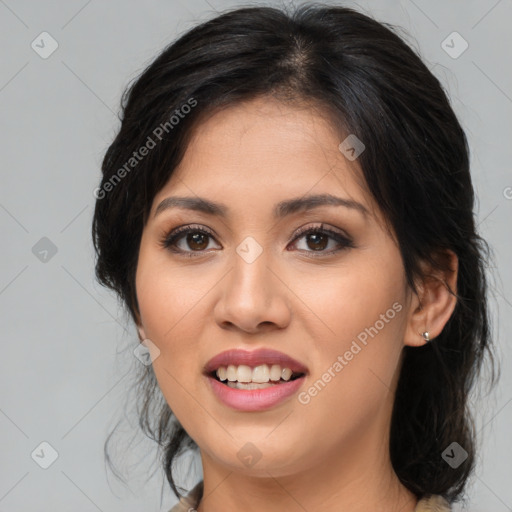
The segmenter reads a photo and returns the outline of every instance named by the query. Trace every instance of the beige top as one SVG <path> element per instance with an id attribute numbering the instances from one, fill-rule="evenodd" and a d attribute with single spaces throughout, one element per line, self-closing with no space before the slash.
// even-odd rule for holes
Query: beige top
<path id="1" fill-rule="evenodd" d="M 203 491 L 203 481 L 200 481 L 186 496 L 180 499 L 180 501 L 168 512 L 194 512 L 199 504 Z M 430 497 L 421 499 L 417 505 L 414 512 L 451 512 L 451 506 L 444 498 L 438 495 L 431 495 Z"/>

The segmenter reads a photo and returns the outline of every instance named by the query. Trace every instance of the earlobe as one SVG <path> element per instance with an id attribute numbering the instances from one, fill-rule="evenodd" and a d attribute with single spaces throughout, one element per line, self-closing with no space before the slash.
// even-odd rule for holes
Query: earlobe
<path id="1" fill-rule="evenodd" d="M 458 258 L 453 251 L 447 250 L 438 257 L 443 260 L 446 270 L 431 269 L 426 271 L 418 287 L 418 293 L 411 302 L 411 308 L 408 323 L 404 337 L 404 344 L 410 346 L 420 346 L 433 341 L 442 331 L 454 311 L 457 301 L 456 295 L 457 291 Z"/>

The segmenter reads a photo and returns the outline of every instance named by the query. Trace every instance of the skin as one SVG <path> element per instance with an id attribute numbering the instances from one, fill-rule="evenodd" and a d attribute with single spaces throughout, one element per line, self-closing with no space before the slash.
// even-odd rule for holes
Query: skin
<path id="1" fill-rule="evenodd" d="M 418 499 L 400 483 L 390 464 L 388 439 L 391 413 L 403 347 L 424 345 L 421 333 L 428 329 L 432 340 L 440 333 L 455 308 L 455 299 L 441 282 L 445 280 L 455 291 L 457 259 L 450 253 L 453 272 L 419 281 L 419 295 L 413 294 L 407 284 L 399 250 L 377 206 L 363 185 L 357 162 L 347 160 L 338 148 L 342 139 L 318 109 L 286 105 L 269 98 L 261 98 L 219 111 L 196 128 L 181 164 L 153 201 L 151 215 L 142 235 L 136 278 L 137 297 L 140 308 L 139 337 L 150 340 L 161 351 L 152 363 L 158 383 L 172 411 L 200 448 L 205 490 L 198 512 L 229 510 L 260 511 L 366 511 L 370 510 L 412 512 Z M 374 325 L 396 302 L 403 308 L 389 320 L 309 403 L 302 404 L 295 395 L 273 408 L 259 412 L 240 412 L 219 403 L 202 374 L 204 365 L 216 354 L 230 348 L 252 349 L 267 347 L 279 350 L 306 364 L 309 372 L 300 391 L 307 390 L 348 350 L 359 333 Z M 324 206 L 276 220 L 271 216 L 274 205 L 282 200 L 318 193 L 328 193 L 359 202 L 369 214 L 338 206 Z M 174 195 L 198 196 L 228 205 L 231 214 L 226 218 L 174 207 L 153 216 L 161 200 Z M 211 229 L 215 235 L 187 243 L 186 235 L 176 244 L 185 252 L 196 252 L 191 259 L 162 247 L 161 241 L 173 228 L 190 224 Z M 304 235 L 294 241 L 297 228 L 321 225 L 349 235 L 355 247 L 343 247 L 327 235 L 316 240 Z M 253 263 L 247 263 L 235 250 L 247 235 L 253 237 L 264 251 Z M 262 456 L 251 468 L 243 464 L 236 454 L 249 441 Z"/>

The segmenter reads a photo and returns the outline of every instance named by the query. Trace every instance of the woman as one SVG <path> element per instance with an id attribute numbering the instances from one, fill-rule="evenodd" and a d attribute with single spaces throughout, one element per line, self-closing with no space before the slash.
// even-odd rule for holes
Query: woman
<path id="1" fill-rule="evenodd" d="M 473 467 L 476 452 L 467 396 L 490 347 L 484 264 L 489 249 L 475 229 L 467 140 L 441 86 L 419 58 L 391 29 L 351 9 L 309 4 L 289 13 L 269 7 L 236 9 L 192 29 L 163 51 L 124 94 L 122 126 L 104 158 L 93 224 L 97 279 L 117 292 L 128 309 L 151 360 L 143 376 L 141 424 L 164 450 L 166 476 L 180 503 L 171 510 L 360 511 L 447 511 L 461 495 Z M 183 498 L 175 482 L 172 465 L 185 449 L 199 450 L 204 478 Z M 153 401 L 157 388 L 165 400 L 157 413 Z"/>

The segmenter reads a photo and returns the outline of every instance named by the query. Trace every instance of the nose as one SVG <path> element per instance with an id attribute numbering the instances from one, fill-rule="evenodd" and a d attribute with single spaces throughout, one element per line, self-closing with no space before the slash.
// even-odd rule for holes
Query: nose
<path id="1" fill-rule="evenodd" d="M 236 253 L 234 255 L 232 269 L 222 281 L 221 288 L 221 295 L 215 306 L 214 313 L 215 320 L 221 328 L 233 330 L 239 329 L 247 333 L 256 333 L 285 328 L 289 324 L 291 317 L 291 311 L 287 299 L 289 292 L 288 288 L 278 276 L 278 271 L 272 264 L 271 258 L 266 256 L 268 252 L 264 251 L 258 258 L 250 263 Z"/>

